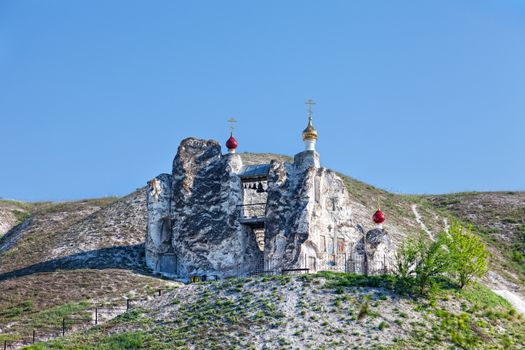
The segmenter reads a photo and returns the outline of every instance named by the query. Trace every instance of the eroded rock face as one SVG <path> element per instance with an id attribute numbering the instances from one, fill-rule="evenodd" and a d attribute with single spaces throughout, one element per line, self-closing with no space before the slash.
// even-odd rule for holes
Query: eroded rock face
<path id="1" fill-rule="evenodd" d="M 348 252 L 359 235 L 352 220 L 347 191 L 342 180 L 332 171 L 318 166 L 319 162 L 318 155 L 314 152 L 306 151 L 297 155 L 293 164 L 278 162 L 272 162 L 269 178 L 268 202 L 265 244 L 267 248 L 265 258 L 269 268 L 273 266 L 281 266 L 287 268 L 308 268 L 312 270 L 319 270 L 325 262 L 327 254 Z M 341 242 L 341 246 L 336 245 Z"/>
<path id="2" fill-rule="evenodd" d="M 250 270 L 258 251 L 256 240 L 249 227 L 243 227 L 239 221 L 239 206 L 242 202 L 241 180 L 237 175 L 243 165 L 240 156 L 235 154 L 221 155 L 220 146 L 217 141 L 208 141 L 189 138 L 182 141 L 173 163 L 173 174 L 158 176 L 162 184 L 162 192 L 157 202 L 151 195 L 148 199 L 148 210 L 149 214 L 147 246 L 147 259 L 149 267 L 168 275 L 190 276 L 195 275 L 216 275 L 220 277 L 236 275 L 241 271 Z M 175 260 L 171 265 L 161 260 L 160 256 L 169 254 L 168 259 Z M 170 272 L 159 268 L 159 261 L 164 267 L 169 266 Z"/>
<path id="3" fill-rule="evenodd" d="M 188 173 L 181 179 L 176 179 L 174 183 L 174 199 L 172 211 L 173 223 L 173 245 L 179 259 L 179 273 L 183 275 L 199 275 L 211 273 L 221 276 L 226 275 L 236 275 L 238 270 L 247 269 L 257 248 L 255 238 L 247 229 L 243 228 L 239 220 L 239 205 L 242 201 L 241 181 L 236 174 L 243 167 L 240 155 L 230 154 L 222 157 L 214 151 L 201 154 L 197 159 L 190 157 L 185 160 L 179 158 L 178 162 L 184 165 L 188 161 L 200 169 L 193 174 Z M 187 184 L 192 183 L 191 187 L 182 187 L 181 183 Z M 213 162 L 205 154 L 214 157 Z"/>
<path id="4" fill-rule="evenodd" d="M 161 255 L 173 252 L 172 245 L 171 211 L 172 185 L 172 175 L 168 174 L 161 174 L 149 183 L 147 194 L 148 219 L 147 226 L 148 234 L 146 239 L 147 263 L 148 267 L 154 270 L 160 270 L 159 266 L 162 262 Z M 160 189 L 157 195 L 156 190 L 156 184 Z"/>
<path id="5" fill-rule="evenodd" d="M 149 267 L 166 275 L 187 279 L 192 276 L 214 275 L 218 277 L 241 275 L 257 271 L 302 268 L 308 268 L 313 271 L 327 269 L 334 263 L 335 255 L 339 258 L 351 255 L 361 234 L 353 221 L 348 193 L 342 180 L 331 170 L 320 167 L 319 156 L 315 151 L 305 151 L 296 155 L 293 163 L 275 160 L 268 164 L 244 166 L 239 154 L 222 155 L 219 142 L 187 138 L 181 142 L 173 164 L 173 174 L 161 174 L 149 183 L 148 198 L 148 235 L 146 245 L 146 259 Z M 341 266 L 347 268 L 344 260 Z"/>
<path id="6" fill-rule="evenodd" d="M 367 231 L 367 234 L 358 241 L 356 248 L 357 253 L 365 257 L 364 262 L 364 272 L 369 275 L 378 274 L 384 274 L 390 272 L 392 267 L 390 266 L 393 256 L 394 248 L 389 234 L 384 229 L 377 228 Z"/>

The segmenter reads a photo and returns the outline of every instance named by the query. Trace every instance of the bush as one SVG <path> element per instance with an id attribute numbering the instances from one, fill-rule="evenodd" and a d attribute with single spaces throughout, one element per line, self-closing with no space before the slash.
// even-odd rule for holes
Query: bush
<path id="1" fill-rule="evenodd" d="M 435 279 L 447 271 L 450 265 L 450 257 L 445 248 L 444 244 L 446 237 L 444 234 L 439 234 L 436 239 L 436 240 L 426 244 L 423 240 L 420 240 L 419 257 L 415 270 L 418 289 L 419 294 L 425 294 L 433 287 Z"/>
<path id="2" fill-rule="evenodd" d="M 417 240 L 410 239 L 404 242 L 397 251 L 395 261 L 396 289 L 401 292 L 415 292 L 419 294 L 426 294 L 435 289 L 439 280 L 446 280 L 446 276 L 452 277 L 457 286 L 461 289 L 476 277 L 483 277 L 488 270 L 488 258 L 489 254 L 483 242 L 473 232 L 470 226 L 467 230 L 457 222 L 453 222 L 448 233 L 444 232 L 437 235 L 435 241 L 429 241 L 422 233 Z"/>
<path id="3" fill-rule="evenodd" d="M 519 252 L 517 251 L 513 251 L 512 254 L 512 258 L 515 262 L 522 263 L 524 262 L 525 258 L 525 256 Z"/>
<path id="4" fill-rule="evenodd" d="M 421 234 L 417 240 L 408 240 L 404 242 L 396 253 L 395 264 L 395 271 L 397 279 L 396 284 L 396 289 L 401 292 L 411 292 L 415 289 L 418 294 L 427 294 L 434 283 L 435 279 L 447 271 L 449 265 L 449 255 L 445 248 L 444 242 L 446 238 L 444 234 L 439 234 L 435 241 L 430 241 Z"/>
<path id="5" fill-rule="evenodd" d="M 453 222 L 449 229 L 449 233 L 446 237 L 446 245 L 450 258 L 450 274 L 461 289 L 475 277 L 482 277 L 488 272 L 488 258 L 489 254 L 484 243 L 472 231 L 472 227 L 466 229 L 456 222 Z"/>

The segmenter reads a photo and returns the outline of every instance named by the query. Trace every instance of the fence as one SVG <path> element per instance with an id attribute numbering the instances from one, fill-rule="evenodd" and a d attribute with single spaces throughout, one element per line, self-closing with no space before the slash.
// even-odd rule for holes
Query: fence
<path id="1" fill-rule="evenodd" d="M 161 296 L 165 289 L 157 289 L 153 295 L 146 295 L 140 298 L 127 298 L 124 305 L 106 306 L 96 306 L 92 309 L 85 310 L 80 314 L 70 315 L 62 318 L 60 327 L 51 327 L 44 330 L 40 329 L 33 329 L 29 335 L 25 336 L 17 336 L 13 335 L 10 340 L 3 340 L 0 344 L 0 350 L 15 349 L 34 344 L 40 341 L 47 341 L 60 336 L 64 336 L 68 333 L 86 328 L 90 326 L 101 324 L 133 308 L 136 303 L 149 300 L 153 297 L 157 296 Z"/>
<path id="2" fill-rule="evenodd" d="M 385 256 L 378 256 L 368 260 L 365 255 L 356 253 L 352 254 L 348 253 L 331 254 L 327 253 L 322 253 L 316 262 L 317 266 L 315 266 L 317 271 L 334 271 L 350 273 L 373 275 L 383 274 L 387 274 L 391 271 L 390 260 Z"/>
<path id="3" fill-rule="evenodd" d="M 392 271 L 390 259 L 385 256 L 377 256 L 371 259 L 362 254 L 352 253 L 340 253 L 336 254 L 322 253 L 317 258 L 304 256 L 297 268 L 302 274 L 306 271 L 310 272 L 323 271 L 335 271 L 340 272 L 373 275 L 387 274 Z M 237 275 L 239 276 L 244 274 L 249 275 L 274 274 L 281 274 L 284 270 L 288 273 L 295 269 L 284 269 L 276 262 L 272 259 L 268 260 L 264 260 L 263 253 L 258 258 L 254 268 L 250 269 L 245 265 L 239 264 L 237 268 Z"/>

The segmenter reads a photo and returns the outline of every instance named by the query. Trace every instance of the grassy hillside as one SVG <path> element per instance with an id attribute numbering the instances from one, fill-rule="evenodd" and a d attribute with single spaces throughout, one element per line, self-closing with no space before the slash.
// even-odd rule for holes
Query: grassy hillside
<path id="1" fill-rule="evenodd" d="M 128 296 L 146 295 L 157 288 L 171 288 L 173 283 L 150 276 L 144 265 L 143 248 L 146 226 L 145 188 L 122 198 L 107 198 L 58 203 L 27 203 L 12 201 L 0 201 L 0 226 L 5 232 L 0 232 L 0 340 L 30 334 L 34 327 L 42 328 L 45 323 L 55 326 L 65 316 L 81 313 L 89 314 L 95 305 L 119 304 Z M 371 216 L 378 205 L 388 215 L 385 227 L 396 243 L 425 229 L 429 237 L 441 230 L 454 218 L 476 225 L 493 254 L 493 273 L 482 282 L 490 287 L 507 288 L 517 293 L 523 290 L 525 276 L 523 259 L 524 193 L 508 193 L 488 194 L 470 193 L 439 196 L 406 196 L 389 193 L 341 174 L 350 194 L 354 220 L 366 229 L 372 228 Z M 491 312 L 508 320 L 493 326 L 515 341 L 512 335 L 515 318 L 506 316 L 512 311 L 501 300 L 484 292 L 482 299 L 498 300 Z M 156 328 L 137 334 L 135 328 L 125 326 L 131 338 L 151 342 L 158 336 L 160 342 L 190 336 Z M 392 342 L 391 348 L 404 343 L 385 338 L 384 333 L 375 333 L 381 318 L 376 318 L 369 325 L 356 331 L 360 334 L 346 340 L 358 343 L 377 336 Z M 323 308 L 333 310 L 331 295 L 321 277 L 320 285 L 301 279 L 288 282 L 280 289 L 274 289 L 271 293 L 282 294 L 290 286 L 311 283 L 312 293 L 324 293 L 329 296 Z M 245 164 L 268 162 L 273 158 L 289 161 L 290 157 L 265 154 L 241 154 Z M 115 339 L 104 333 L 106 325 L 81 336 L 106 342 L 121 341 L 118 334 Z M 339 332 L 349 333 L 358 323 L 348 323 L 347 328 L 334 328 L 334 333 L 326 334 L 323 339 L 329 343 L 341 337 Z M 216 284 L 185 287 L 174 293 L 200 293 L 223 285 Z M 354 311 L 362 304 L 364 294 L 345 290 Z M 462 302 L 442 305 L 455 315 L 461 315 Z M 119 322 L 127 322 L 124 317 L 106 326 L 114 332 L 120 327 Z M 392 293 L 381 289 L 369 293 L 384 293 L 389 300 L 397 298 Z M 145 304 L 142 318 L 157 312 Z M 504 341 L 490 331 L 488 335 L 498 344 Z M 404 342 L 411 343 L 415 333 L 407 332 Z M 275 334 L 264 326 L 258 320 L 259 331 Z M 279 286 L 280 280 L 270 280 L 267 288 Z M 421 313 L 416 316 L 426 322 L 430 314 Z M 407 327 L 390 325 L 395 319 L 388 320 L 390 330 Z M 401 304 L 416 307 L 410 300 L 401 300 Z M 467 294 L 456 298 L 470 302 Z M 299 344 L 315 344 L 303 339 Z M 446 335 L 439 335 L 437 339 L 444 341 Z M 332 322 L 340 322 L 328 317 L 329 326 Z M 194 305 L 188 295 L 188 305 Z M 286 343 L 272 344 L 286 347 Z M 314 327 L 309 322 L 303 327 Z M 297 289 L 297 298 L 303 298 Z M 326 311 L 318 310 L 320 317 Z M 254 282 L 236 282 L 241 284 Z M 202 312 L 213 312 L 207 309 Z"/>
<path id="2" fill-rule="evenodd" d="M 38 329 L 38 337 L 45 337 L 57 332 L 63 317 L 102 305 L 122 304 L 126 297 L 146 295 L 156 288 L 170 286 L 170 282 L 149 276 L 144 269 L 142 242 L 145 236 L 145 194 L 143 189 L 122 198 L 107 198 L 59 203 L 38 203 L 16 204 L 25 210 L 25 219 L 0 238 L 0 340 L 9 339 L 31 335 L 33 329 Z M 12 209 L 12 202 L 1 204 Z"/>
<path id="3" fill-rule="evenodd" d="M 437 211 L 459 219 L 466 224 L 474 226 L 476 230 L 488 245 L 492 255 L 493 268 L 500 274 L 520 287 L 525 286 L 525 192 L 507 192 L 475 193 L 459 193 L 436 196 L 429 196 L 421 197 L 421 201 L 424 205 Z"/>
<path id="4" fill-rule="evenodd" d="M 104 349 L 127 348 L 156 349 L 445 349 L 452 348 L 475 349 L 499 349 L 520 348 L 525 346 L 525 322 L 505 301 L 479 285 L 461 292 L 445 290 L 432 300 L 417 300 L 401 297 L 392 291 L 389 277 L 369 277 L 332 273 L 320 273 L 295 277 L 279 276 L 233 279 L 198 284 L 176 289 L 158 298 L 142 303 L 140 307 L 103 325 L 67 338 L 32 347 L 32 349 Z"/>

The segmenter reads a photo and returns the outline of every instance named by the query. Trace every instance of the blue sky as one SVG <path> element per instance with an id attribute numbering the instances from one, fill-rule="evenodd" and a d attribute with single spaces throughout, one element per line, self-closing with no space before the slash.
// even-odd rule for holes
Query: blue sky
<path id="1" fill-rule="evenodd" d="M 240 151 L 271 152 L 292 155 L 302 150 L 301 130 L 306 126 L 306 98 L 316 99 L 314 124 L 319 131 L 318 149 L 322 164 L 384 189 L 402 193 L 441 193 L 457 191 L 525 190 L 525 1 L 126 1 L 35 1 L 1 0 L 0 5 L 0 197 L 27 200 L 63 200 L 127 194 L 161 172 L 169 172 L 179 142 L 188 135 L 225 141 L 228 136 L 227 118 L 238 118 L 237 135 Z"/>

